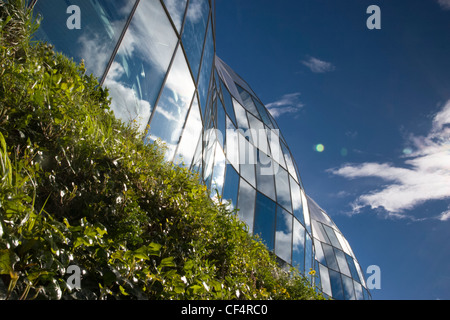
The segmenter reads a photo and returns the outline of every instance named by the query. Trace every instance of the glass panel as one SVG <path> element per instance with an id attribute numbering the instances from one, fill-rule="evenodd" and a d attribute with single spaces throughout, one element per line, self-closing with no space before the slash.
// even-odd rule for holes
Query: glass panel
<path id="1" fill-rule="evenodd" d="M 314 240 L 315 254 L 316 260 L 320 262 L 322 264 L 326 266 L 327 265 L 326 263 L 325 256 L 323 251 L 321 242 L 319 240 L 315 239 Z"/>
<path id="2" fill-rule="evenodd" d="M 359 275 L 356 268 L 354 261 L 352 257 L 346 254 L 345 256 L 351 273 L 352 278 L 359 282 L 360 282 Z"/>
<path id="3" fill-rule="evenodd" d="M 173 150 L 178 143 L 190 104 L 192 100 L 195 88 L 192 78 L 187 67 L 184 55 L 180 46 L 177 51 L 176 55 L 160 99 L 156 108 L 150 124 L 150 134 L 149 139 L 153 140 L 160 138 L 166 143 L 168 148 L 166 157 L 170 160 L 173 155 Z"/>
<path id="4" fill-rule="evenodd" d="M 305 230 L 304 228 L 297 219 L 294 219 L 293 236 L 293 263 L 292 261 L 293 266 L 297 267 L 301 272 L 305 272 L 305 262 L 304 257 L 305 251 Z"/>
<path id="5" fill-rule="evenodd" d="M 268 115 L 267 114 L 267 109 L 256 99 L 253 100 L 263 121 L 266 125 L 272 129 L 274 129 L 274 127 Z"/>
<path id="6" fill-rule="evenodd" d="M 322 244 L 322 246 L 325 256 L 327 262 L 327 266 L 331 269 L 338 271 L 339 271 L 339 269 L 336 258 L 334 254 L 334 250 L 333 249 L 330 245 L 324 244 Z"/>
<path id="7" fill-rule="evenodd" d="M 247 133 L 248 128 L 249 130 L 249 125 L 247 121 L 247 118 L 245 109 L 234 99 L 232 99 L 233 103 L 234 109 L 236 116 L 238 128 L 242 130 L 244 132 L 242 133 Z M 251 139 L 251 137 L 248 138 Z"/>
<path id="8" fill-rule="evenodd" d="M 189 3 L 182 38 L 183 45 L 187 54 L 191 69 L 195 79 L 197 79 L 203 47 L 209 12 L 209 0 L 191 0 Z"/>
<path id="9" fill-rule="evenodd" d="M 174 159 L 174 163 L 179 165 L 183 165 L 189 168 L 193 159 L 195 150 L 193 146 L 197 145 L 197 141 L 198 142 L 201 135 L 202 127 L 202 123 L 198 104 L 196 98 L 195 98 L 188 116 L 181 140 L 177 150 L 177 154 Z"/>
<path id="10" fill-rule="evenodd" d="M 312 230 L 315 238 L 316 238 L 322 242 L 327 243 L 329 243 L 329 241 L 322 228 L 321 224 L 315 220 L 312 220 Z"/>
<path id="11" fill-rule="evenodd" d="M 239 135 L 236 129 L 231 121 L 227 116 L 226 119 L 226 123 L 227 127 L 226 132 L 226 137 L 225 141 L 226 147 L 225 146 L 227 161 L 232 164 L 235 169 L 239 172 Z"/>
<path id="12" fill-rule="evenodd" d="M 332 228 L 326 225 L 323 225 L 323 227 L 330 240 L 332 245 L 337 248 L 340 249 L 342 249 L 334 231 Z"/>
<path id="13" fill-rule="evenodd" d="M 101 78 L 104 72 L 136 1 L 132 0 L 123 0 L 111 1 L 101 0 L 97 1 L 83 0 L 76 1 L 38 1 L 34 7 L 34 13 L 40 13 L 43 18 L 41 25 L 36 34 L 36 38 L 51 43 L 55 46 L 55 50 L 74 58 L 75 61 L 79 63 L 84 58 L 88 74 L 93 73 L 96 77 Z M 66 22 L 73 13 L 66 13 L 70 4 L 76 4 L 80 9 L 80 29 L 69 29 Z"/>
<path id="14" fill-rule="evenodd" d="M 209 88 L 212 68 L 214 56 L 214 46 L 211 25 L 208 29 L 206 41 L 204 50 L 202 63 L 199 83 L 198 85 L 198 89 L 202 111 L 202 114 L 204 114 L 206 104 L 206 100 Z"/>
<path id="15" fill-rule="evenodd" d="M 273 164 L 271 159 L 267 155 L 260 151 L 257 152 L 258 160 L 256 167 L 256 173 L 257 189 L 262 192 L 273 200 L 276 200 L 274 182 L 273 167 L 272 169 Z"/>
<path id="16" fill-rule="evenodd" d="M 289 184 L 289 177 L 287 171 L 281 168 L 278 168 L 278 171 L 275 176 L 276 187 L 277 201 L 282 206 L 289 211 L 292 212 L 291 197 L 291 192 Z"/>
<path id="17" fill-rule="evenodd" d="M 239 191 L 238 206 L 239 211 L 238 212 L 238 216 L 240 220 L 246 223 L 251 234 L 253 233 L 254 216 L 256 196 L 256 190 L 244 180 L 242 178 L 240 181 Z"/>
<path id="18" fill-rule="evenodd" d="M 266 129 L 266 131 L 269 143 L 270 149 L 270 154 L 274 160 L 275 161 L 285 169 L 287 169 L 283 154 L 281 147 L 280 140 L 277 131 L 272 129 Z"/>
<path id="19" fill-rule="evenodd" d="M 305 271 L 308 272 L 312 269 L 313 265 L 312 265 L 314 256 L 313 258 L 312 241 L 310 236 L 307 232 L 305 235 Z"/>
<path id="20" fill-rule="evenodd" d="M 297 184 L 291 176 L 290 178 L 290 187 L 292 202 L 292 207 L 294 216 L 302 222 L 302 224 L 305 224 L 304 217 L 303 208 L 302 204 L 301 191 L 299 186 L 298 183 Z"/>
<path id="21" fill-rule="evenodd" d="M 351 249 L 349 247 L 347 242 L 343 236 L 339 231 L 335 231 L 335 233 L 337 237 L 342 248 L 346 254 L 351 255 L 352 255 Z"/>
<path id="22" fill-rule="evenodd" d="M 274 202 L 262 194 L 257 191 L 256 202 L 255 218 L 254 227 L 254 234 L 259 235 L 264 244 L 268 247 L 269 251 L 274 249 L 275 214 L 276 206 Z"/>
<path id="23" fill-rule="evenodd" d="M 343 288 L 344 292 L 344 296 L 346 300 L 353 300 L 355 299 L 355 295 L 353 283 L 352 279 L 343 275 L 341 276 L 342 280 Z"/>
<path id="24" fill-rule="evenodd" d="M 298 180 L 293 162 L 293 160 L 289 150 L 283 142 L 281 144 L 281 148 L 284 155 L 287 166 L 289 172 L 298 183 Z"/>
<path id="25" fill-rule="evenodd" d="M 340 274 L 332 270 L 329 270 L 330 280 L 332 291 L 333 298 L 339 300 L 344 300 L 344 297 L 342 285 Z"/>
<path id="26" fill-rule="evenodd" d="M 223 199 L 228 201 L 229 202 L 232 209 L 236 208 L 237 199 L 238 193 L 239 181 L 239 177 L 237 173 L 232 166 L 228 165 L 226 165 L 226 176 L 224 184 L 223 193 Z"/>
<path id="27" fill-rule="evenodd" d="M 257 151 L 255 147 L 251 144 L 240 134 L 238 134 L 239 140 L 239 155 L 240 171 L 242 176 L 252 185 L 256 187 L 255 169 L 256 159 L 256 153 Z"/>
<path id="28" fill-rule="evenodd" d="M 335 250 L 334 248 L 336 258 L 339 266 L 340 272 L 348 276 L 351 276 L 350 270 L 347 263 L 344 252 L 335 248 Z"/>
<path id="29" fill-rule="evenodd" d="M 203 175 L 204 180 L 206 181 L 211 178 L 212 170 L 213 169 L 215 146 L 217 142 L 215 130 L 208 130 L 203 133 L 204 146 L 203 151 L 204 166 L 203 164 L 203 166 L 204 170 Z M 209 187 L 209 184 L 206 185 Z"/>
<path id="30" fill-rule="evenodd" d="M 293 216 L 288 212 L 279 206 L 277 206 L 276 230 L 275 239 L 275 251 L 276 255 L 282 259 L 290 264 L 292 260 L 292 246 L 293 224 Z"/>
<path id="31" fill-rule="evenodd" d="M 178 33 L 180 33 L 181 28 L 185 12 L 187 0 L 164 0 L 165 5 L 169 13 Z"/>
<path id="32" fill-rule="evenodd" d="M 222 194 L 222 190 L 224 182 L 225 166 L 225 157 L 223 153 L 223 151 L 219 143 L 216 144 L 215 159 L 215 163 L 213 171 L 211 187 L 211 197 L 215 197 Z"/>
<path id="33" fill-rule="evenodd" d="M 266 131 L 264 126 L 262 122 L 252 115 L 248 113 L 247 114 L 249 123 L 251 131 L 252 139 L 252 140 L 256 147 L 257 147 L 262 151 L 268 154 L 270 153 L 268 144 L 268 140 Z"/>
<path id="34" fill-rule="evenodd" d="M 320 274 L 322 290 L 324 293 L 330 296 L 332 295 L 331 285 L 330 280 L 329 271 L 328 273 L 328 268 L 324 267 L 323 265 L 319 265 L 320 270 Z"/>
<path id="35" fill-rule="evenodd" d="M 353 281 L 355 291 L 356 299 L 359 300 L 363 300 L 364 298 L 361 284 L 357 283 L 359 282 Z"/>
<path id="36" fill-rule="evenodd" d="M 220 133 L 223 138 L 219 140 L 221 142 L 222 148 L 224 145 L 223 137 L 224 138 L 226 138 L 226 116 L 221 102 L 219 98 L 218 100 L 217 107 L 217 127 Z"/>
<path id="37" fill-rule="evenodd" d="M 305 226 L 309 233 L 311 233 L 311 226 L 309 208 L 308 203 L 304 192 L 301 188 L 301 195 L 303 206 L 303 214 L 304 218 Z"/>
<path id="38" fill-rule="evenodd" d="M 109 88 L 110 95 L 112 99 L 111 108 L 117 117 L 126 122 L 136 120 L 141 130 L 146 128 L 153 106 L 159 93 L 170 62 L 178 40 L 174 31 L 159 1 L 141 1 L 126 33 L 105 80 L 104 85 Z M 94 50 L 96 55 L 103 50 Z"/>
<path id="39" fill-rule="evenodd" d="M 237 125 L 235 114 L 233 107 L 232 99 L 230 94 L 228 90 L 225 86 L 221 80 L 220 83 L 220 84 L 224 102 L 225 108 L 228 115 L 235 125 Z"/>
<path id="40" fill-rule="evenodd" d="M 255 116 L 259 118 L 259 114 L 254 103 L 250 94 L 238 85 L 236 85 L 237 88 L 244 104 L 244 107 Z"/>

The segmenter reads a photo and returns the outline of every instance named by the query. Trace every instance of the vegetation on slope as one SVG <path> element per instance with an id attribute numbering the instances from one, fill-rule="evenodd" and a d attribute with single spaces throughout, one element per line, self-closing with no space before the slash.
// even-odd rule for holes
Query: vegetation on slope
<path id="1" fill-rule="evenodd" d="M 196 176 L 187 170 L 165 162 L 162 148 L 156 144 L 144 144 L 142 137 L 135 128 L 116 119 L 109 108 L 108 91 L 100 86 L 93 76 L 87 75 L 84 67 L 53 51 L 51 45 L 31 41 L 38 24 L 20 0 L 11 0 L 0 4 L 0 299 L 321 299 L 303 276 L 294 271 L 287 273 L 279 268 L 272 254 L 246 231 L 245 227 L 225 205 L 212 203 L 209 193 Z M 79 287 L 69 280 L 73 271 L 71 265 L 81 269 L 81 282 Z"/>

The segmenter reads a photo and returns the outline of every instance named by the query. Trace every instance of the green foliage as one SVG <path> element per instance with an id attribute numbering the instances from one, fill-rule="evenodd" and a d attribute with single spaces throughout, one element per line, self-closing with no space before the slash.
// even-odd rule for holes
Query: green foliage
<path id="1" fill-rule="evenodd" d="M 86 74 L 84 67 L 55 52 L 49 44 L 29 41 L 38 24 L 24 7 L 23 1 L 0 2 L 0 182 L 0 299 L 321 299 L 301 274 L 281 270 L 272 254 L 258 241 L 249 235 L 243 223 L 222 204 L 213 203 L 197 176 L 185 169 L 165 162 L 162 145 L 143 143 L 143 136 L 130 124 L 125 124 L 115 118 L 109 107 L 108 91 L 100 86 L 95 78 Z M 72 288 L 67 283 L 67 270 L 72 264 L 82 269 L 81 288 Z"/>

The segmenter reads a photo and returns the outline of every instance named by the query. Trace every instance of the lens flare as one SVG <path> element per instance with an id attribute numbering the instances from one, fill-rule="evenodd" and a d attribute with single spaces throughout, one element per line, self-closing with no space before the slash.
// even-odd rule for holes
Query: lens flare
<path id="1" fill-rule="evenodd" d="M 315 150 L 318 152 L 323 152 L 324 150 L 324 145 L 322 144 L 318 144 L 315 146 Z"/>

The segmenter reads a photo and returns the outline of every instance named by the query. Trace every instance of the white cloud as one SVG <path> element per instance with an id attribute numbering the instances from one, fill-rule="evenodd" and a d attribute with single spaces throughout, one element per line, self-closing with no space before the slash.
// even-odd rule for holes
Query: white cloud
<path id="1" fill-rule="evenodd" d="M 349 164 L 337 169 L 328 170 L 334 174 L 350 179 L 372 177 L 381 178 L 386 184 L 381 188 L 362 195 L 353 203 L 353 210 L 356 214 L 362 208 L 368 206 L 372 208 L 384 208 L 391 217 L 406 217 L 405 212 L 415 208 L 419 205 L 432 200 L 441 200 L 450 199 L 450 99 L 434 117 L 431 130 L 427 136 L 412 136 L 410 141 L 413 145 L 412 152 L 405 157 L 404 166 L 400 167 L 387 163 L 365 163 L 357 165 Z M 441 214 L 441 220 L 450 219 L 450 211 Z"/>
<path id="2" fill-rule="evenodd" d="M 300 109 L 304 107 L 304 105 L 299 99 L 300 93 L 292 93 L 290 94 L 286 94 L 282 96 L 279 100 L 266 104 L 266 107 L 274 118 L 276 118 L 284 114 L 296 114 Z"/>
<path id="3" fill-rule="evenodd" d="M 442 213 L 441 213 L 439 217 L 439 220 L 444 221 L 450 220 L 450 210 L 447 211 Z"/>
<path id="4" fill-rule="evenodd" d="M 438 0 L 438 2 L 443 9 L 446 10 L 450 10 L 450 0 Z"/>
<path id="5" fill-rule="evenodd" d="M 336 68 L 334 66 L 332 63 L 324 61 L 314 57 L 311 57 L 307 60 L 303 60 L 302 63 L 303 64 L 309 68 L 312 72 L 317 73 L 324 73 L 332 71 Z"/>

